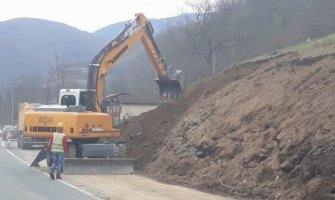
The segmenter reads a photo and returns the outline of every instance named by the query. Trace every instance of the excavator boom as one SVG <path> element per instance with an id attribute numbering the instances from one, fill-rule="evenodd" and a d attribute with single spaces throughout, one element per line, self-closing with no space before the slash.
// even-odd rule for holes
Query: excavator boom
<path id="1" fill-rule="evenodd" d="M 103 92 L 104 88 L 104 78 L 115 62 L 129 49 L 140 41 L 142 42 L 153 66 L 157 75 L 156 81 L 159 87 L 161 100 L 165 102 L 175 101 L 181 98 L 183 91 L 184 78 L 182 70 L 175 70 L 171 68 L 168 68 L 154 39 L 153 38 L 153 29 L 150 21 L 142 14 L 140 13 L 135 15 L 135 19 L 126 25 L 124 29 L 111 41 L 95 56 L 89 66 L 88 79 L 87 83 L 88 91 L 91 91 L 87 108 L 87 110 L 102 112 L 102 103 L 104 96 Z"/>

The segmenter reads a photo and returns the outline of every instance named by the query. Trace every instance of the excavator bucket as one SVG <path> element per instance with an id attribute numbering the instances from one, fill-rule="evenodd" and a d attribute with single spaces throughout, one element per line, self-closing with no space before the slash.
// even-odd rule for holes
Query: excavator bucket
<path id="1" fill-rule="evenodd" d="M 156 80 L 157 83 L 159 88 L 160 94 L 160 100 L 163 102 L 171 102 L 176 101 L 180 99 L 182 95 L 182 90 L 179 82 L 175 80 Z"/>
<path id="2" fill-rule="evenodd" d="M 104 174 L 125 175 L 129 175 L 134 173 L 133 165 L 134 159 L 130 158 L 65 158 L 64 163 L 64 168 L 63 170 L 64 174 L 71 175 L 95 175 Z"/>
<path id="3" fill-rule="evenodd" d="M 158 79 L 154 80 L 157 82 L 159 88 L 160 94 L 160 100 L 163 102 L 171 102 L 176 101 L 180 99 L 183 93 L 184 83 L 184 76 L 181 70 L 177 70 L 173 73 L 171 73 L 167 75 L 167 78 L 163 79 Z"/>

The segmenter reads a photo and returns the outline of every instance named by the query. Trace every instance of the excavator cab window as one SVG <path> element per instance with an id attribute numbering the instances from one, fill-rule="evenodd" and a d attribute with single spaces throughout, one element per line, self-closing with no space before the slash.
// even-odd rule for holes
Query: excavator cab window
<path id="1" fill-rule="evenodd" d="M 88 100 L 89 96 L 87 91 L 81 91 L 80 94 L 79 101 L 79 105 L 84 107 L 85 108 L 89 105 L 87 105 L 89 98 Z"/>
<path id="2" fill-rule="evenodd" d="M 76 97 L 73 95 L 64 95 L 63 97 L 62 95 L 61 102 L 60 101 L 61 105 L 72 106 L 72 105 L 76 105 Z"/>
<path id="3" fill-rule="evenodd" d="M 122 105 L 117 96 L 115 96 L 111 98 L 107 98 L 103 99 L 103 104 L 102 109 L 103 107 L 102 111 L 107 113 L 111 116 L 112 120 L 113 127 L 117 128 L 121 126 L 121 120 L 120 118 L 122 109 Z"/>

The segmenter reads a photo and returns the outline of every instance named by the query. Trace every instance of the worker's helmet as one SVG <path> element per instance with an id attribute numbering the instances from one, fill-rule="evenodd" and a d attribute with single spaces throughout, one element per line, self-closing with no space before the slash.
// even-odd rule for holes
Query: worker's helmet
<path id="1" fill-rule="evenodd" d="M 63 128 L 63 124 L 64 123 L 61 122 L 57 123 L 57 128 Z"/>

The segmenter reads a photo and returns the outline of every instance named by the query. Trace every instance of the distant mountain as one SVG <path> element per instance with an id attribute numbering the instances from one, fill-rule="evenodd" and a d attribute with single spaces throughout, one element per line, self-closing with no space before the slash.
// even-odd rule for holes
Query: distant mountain
<path id="1" fill-rule="evenodd" d="M 115 37 L 125 26 L 125 24 L 129 21 L 123 21 L 125 22 L 121 22 L 113 24 L 107 26 L 97 30 L 98 31 L 93 32 L 94 35 L 104 38 L 109 39 L 109 40 Z M 165 27 L 175 19 L 179 17 L 178 15 L 177 17 L 173 17 L 160 19 L 150 19 L 150 21 L 154 29 L 155 34 L 159 33 L 164 30 Z"/>
<path id="2" fill-rule="evenodd" d="M 125 27 L 126 21 L 124 22 L 120 22 L 113 24 L 107 26 L 97 30 L 98 31 L 93 32 L 94 35 L 104 38 L 109 40 L 113 38 Z"/>
<path id="3" fill-rule="evenodd" d="M 0 80 L 5 80 L 19 75 L 30 74 L 41 74 L 48 71 L 48 60 L 53 61 L 56 53 L 58 55 L 60 63 L 65 63 L 72 64 L 84 61 L 89 61 L 104 44 L 104 40 L 92 34 L 77 29 L 64 24 L 51 21 L 28 18 L 19 18 L 0 23 L 0 65 L 1 67 Z"/>
<path id="4" fill-rule="evenodd" d="M 74 65 L 77 63 L 88 63 L 95 55 L 107 42 L 113 38 L 123 29 L 125 22 L 116 23 L 102 28 L 92 33 L 81 31 L 65 24 L 52 21 L 30 18 L 19 18 L 6 21 L 0 23 L 0 85 L 9 80 L 15 77 L 34 74 L 35 75 L 46 74 L 49 68 L 48 61 L 53 62 L 57 53 L 60 63 L 64 63 Z M 154 19 L 150 20 L 156 32 L 161 32 L 170 18 L 163 19 Z"/>

